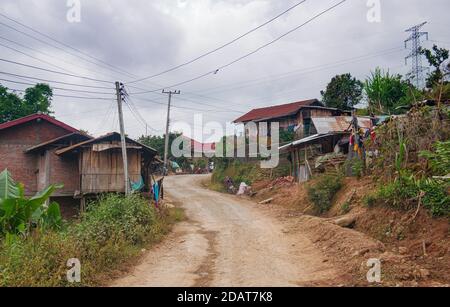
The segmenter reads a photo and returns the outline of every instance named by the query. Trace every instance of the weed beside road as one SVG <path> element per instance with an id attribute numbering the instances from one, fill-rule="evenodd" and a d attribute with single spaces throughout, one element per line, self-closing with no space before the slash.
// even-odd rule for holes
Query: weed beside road
<path id="1" fill-rule="evenodd" d="M 13 240 L 2 240 L 0 248 L 0 286 L 91 286 L 100 285 L 126 263 L 139 255 L 142 249 L 161 240 L 163 236 L 169 232 L 172 224 L 183 218 L 178 209 L 163 209 L 159 211 L 150 205 L 149 201 L 137 195 L 127 198 L 116 195 L 111 195 L 91 204 L 86 213 L 81 216 L 80 221 L 67 225 L 60 231 L 49 231 L 37 229 L 29 236 L 25 238 L 18 237 Z M 81 264 L 81 283 L 70 284 L 67 280 L 67 261 L 73 258 L 79 259 Z"/>

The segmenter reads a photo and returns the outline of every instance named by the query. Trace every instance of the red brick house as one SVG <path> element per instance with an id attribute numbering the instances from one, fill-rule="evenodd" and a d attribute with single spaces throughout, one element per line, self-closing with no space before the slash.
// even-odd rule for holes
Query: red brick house
<path id="1" fill-rule="evenodd" d="M 27 196 L 33 195 L 43 187 L 44 182 L 49 180 L 42 177 L 45 175 L 41 172 L 39 165 L 45 157 L 41 156 L 39 151 L 33 149 L 38 145 L 70 135 L 74 137 L 83 138 L 89 138 L 86 136 L 82 136 L 78 130 L 63 123 L 47 115 L 39 114 L 35 114 L 16 120 L 2 124 L 0 124 L 0 170 L 7 169 L 11 172 L 14 178 L 25 185 L 25 192 Z"/>
<path id="2" fill-rule="evenodd" d="M 83 135 L 80 131 L 47 115 L 41 114 L 35 114 L 20 119 L 0 124 L 0 170 L 8 169 L 16 181 L 24 184 L 26 196 L 32 196 L 50 184 L 59 183 L 64 183 L 65 187 L 53 194 L 64 210 L 64 204 L 73 200 L 73 189 L 77 184 L 76 179 L 76 164 L 61 160 L 51 153 L 54 147 L 62 146 L 73 143 L 91 138 L 89 136 Z"/>
<path id="3" fill-rule="evenodd" d="M 122 193 L 125 189 L 123 166 L 123 162 L 121 158 L 120 134 L 112 133 L 100 138 L 94 139 L 78 130 L 47 115 L 35 114 L 20 119 L 5 123 L 0 125 L 0 171 L 8 169 L 16 181 L 24 184 L 26 196 L 31 196 L 44 189 L 51 184 L 64 184 L 63 188 L 56 191 L 51 200 L 59 203 L 65 216 L 73 216 L 84 205 L 86 197 L 94 197 L 98 194 L 111 192 Z M 151 164 L 156 161 L 156 150 L 153 149 L 127 138 L 127 152 L 131 169 L 130 180 L 134 182 L 142 180 L 149 186 Z M 93 159 L 87 159 L 92 168 L 86 171 L 86 161 L 87 154 Z M 89 185 L 91 189 L 86 188 L 87 180 L 90 180 Z M 92 191 L 92 187 L 101 189 Z"/>

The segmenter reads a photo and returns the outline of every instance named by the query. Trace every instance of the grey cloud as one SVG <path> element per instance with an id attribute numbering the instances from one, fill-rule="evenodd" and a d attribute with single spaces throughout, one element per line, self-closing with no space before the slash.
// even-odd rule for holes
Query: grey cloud
<path id="1" fill-rule="evenodd" d="M 184 93 L 173 101 L 175 106 L 199 109 L 217 109 L 217 112 L 204 112 L 206 119 L 223 121 L 236 119 L 240 114 L 223 112 L 230 109 L 246 112 L 249 108 L 320 97 L 320 91 L 335 74 L 349 72 L 363 80 L 376 66 L 404 74 L 408 70 L 403 61 L 409 50 L 400 50 L 407 35 L 404 29 L 428 19 L 425 29 L 430 32 L 430 38 L 449 48 L 450 24 L 447 14 L 450 7 L 448 0 L 381 0 L 382 23 L 369 23 L 366 18 L 368 8 L 365 0 L 349 0 L 346 4 L 251 57 L 214 75 L 179 87 Z M 46 0 L 2 0 L 2 12 L 98 58 L 140 76 L 150 75 L 188 60 L 229 40 L 272 17 L 298 1 L 258 0 L 136 0 L 130 1 L 82 0 L 82 23 L 72 25 L 66 21 L 66 1 Z M 332 0 L 314 1 L 310 0 L 282 18 L 222 51 L 187 67 L 137 85 L 154 90 L 160 84 L 167 86 L 196 76 L 228 62 L 250 51 L 302 23 L 315 13 L 337 2 Z M 112 102 L 73 101 L 54 97 L 56 114 L 67 115 L 63 119 L 72 125 L 94 131 L 101 121 L 108 121 L 100 131 L 105 132 L 113 128 L 112 117 L 106 118 Z M 68 55 L 63 52 L 31 40 L 0 26 L 0 33 L 37 49 L 77 63 L 98 73 L 71 66 L 71 70 L 100 78 L 129 80 L 129 76 L 117 74 Z M 159 105 L 141 101 L 136 97 L 134 101 L 148 122 L 161 131 L 164 126 L 166 96 L 158 94 L 149 94 L 142 97 L 156 100 Z M 145 131 L 127 110 L 126 120 L 130 135 L 137 136 Z M 2 56 L 40 66 L 45 64 L 0 48 Z M 195 110 L 174 109 L 174 119 L 192 120 Z M 59 81 L 59 76 L 15 68 L 21 73 L 43 76 Z M 0 69 L 11 71 L 15 67 L 0 64 Z M 394 52 L 381 54 L 381 50 L 400 48 Z M 366 57 L 357 61 L 356 57 L 375 54 L 379 56 Z M 279 74 L 295 71 L 284 78 L 280 79 Z M 335 65 L 340 61 L 354 58 L 343 65 Z M 191 93 L 207 96 L 202 98 Z M 67 81 L 75 79 L 61 78 Z M 424 46 L 431 46 L 431 41 Z"/>

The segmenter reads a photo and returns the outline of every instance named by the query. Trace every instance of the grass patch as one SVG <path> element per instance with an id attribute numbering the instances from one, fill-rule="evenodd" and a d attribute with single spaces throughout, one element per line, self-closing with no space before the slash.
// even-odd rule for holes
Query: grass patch
<path id="1" fill-rule="evenodd" d="M 350 212 L 351 210 L 350 202 L 346 201 L 343 205 L 342 203 L 341 209 L 341 213 L 343 214 L 346 214 Z"/>
<path id="2" fill-rule="evenodd" d="M 230 177 L 233 181 L 237 188 L 243 182 L 250 186 L 256 182 L 264 180 L 269 180 L 290 175 L 290 164 L 286 161 L 280 162 L 279 166 L 273 169 L 261 169 L 260 165 L 261 161 L 255 160 L 248 162 L 242 162 L 238 160 L 232 160 L 225 159 L 216 161 L 216 166 L 211 179 L 211 183 L 206 186 L 212 190 L 220 192 L 227 192 L 224 183 L 226 177 Z"/>
<path id="3" fill-rule="evenodd" d="M 321 214 L 330 210 L 332 206 L 332 200 L 342 187 L 343 185 L 341 176 L 333 175 L 324 175 L 319 178 L 315 183 L 311 184 L 307 187 L 307 191 L 309 199 L 312 203 L 317 213 Z"/>
<path id="4" fill-rule="evenodd" d="M 376 204 L 377 200 L 377 195 L 375 194 L 369 194 L 365 196 L 364 196 L 362 200 L 364 206 L 368 208 L 372 208 Z"/>
<path id="5" fill-rule="evenodd" d="M 249 185 L 258 180 L 263 178 L 264 176 L 257 162 L 247 163 L 236 161 L 227 163 L 223 162 L 218 165 L 217 166 L 213 173 L 212 179 L 212 183 L 219 184 L 223 184 L 226 177 L 232 178 L 236 185 L 244 182 Z"/>
<path id="6" fill-rule="evenodd" d="M 0 250 L 0 286 L 29 286 L 33 287 L 42 286 L 46 287 L 65 286 L 94 286 L 99 285 L 126 262 L 137 256 L 142 248 L 159 241 L 165 234 L 169 232 L 172 224 L 183 219 L 184 215 L 181 209 L 175 209 L 158 211 L 151 207 L 148 201 L 138 196 L 126 198 L 116 195 L 111 195 L 89 205 L 87 212 L 81 216 L 79 223 L 68 225 L 60 232 L 37 230 L 27 238 L 17 238 L 11 241 L 2 240 Z M 72 258 L 78 258 L 81 263 L 81 284 L 68 284 L 66 277 L 68 268 L 67 261 Z"/>
<path id="7" fill-rule="evenodd" d="M 434 217 L 450 217 L 450 196 L 448 192 L 450 186 L 447 182 L 431 179 L 417 179 L 406 171 L 402 171 L 396 179 L 384 185 L 380 186 L 376 194 L 370 196 L 370 200 L 371 204 L 379 203 L 402 210 L 410 210 L 416 208 L 420 199 L 424 207 L 429 210 Z"/>

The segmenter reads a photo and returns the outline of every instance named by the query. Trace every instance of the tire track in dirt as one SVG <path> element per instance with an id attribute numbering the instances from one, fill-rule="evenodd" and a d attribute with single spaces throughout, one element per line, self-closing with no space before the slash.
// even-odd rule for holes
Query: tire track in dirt
<path id="1" fill-rule="evenodd" d="M 186 212 L 188 220 L 177 225 L 167 239 L 153 249 L 147 252 L 140 264 L 133 268 L 130 274 L 113 282 L 113 286 L 171 286 L 175 287 L 188 286 L 237 286 L 293 286 L 317 284 L 334 285 L 339 278 L 339 271 L 307 237 L 300 233 L 289 233 L 281 222 L 274 218 L 263 214 L 252 202 L 233 196 L 209 191 L 201 186 L 201 181 L 208 177 L 202 176 L 175 176 L 166 178 L 165 183 L 166 192 L 170 198 L 182 205 Z"/>

